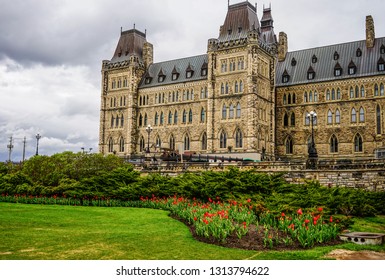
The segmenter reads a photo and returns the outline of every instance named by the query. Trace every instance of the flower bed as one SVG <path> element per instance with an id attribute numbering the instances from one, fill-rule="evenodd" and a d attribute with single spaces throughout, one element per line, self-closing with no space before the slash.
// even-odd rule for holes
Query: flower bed
<path id="1" fill-rule="evenodd" d="M 269 249 L 298 247 L 307 248 L 332 242 L 338 242 L 337 237 L 341 230 L 338 221 L 326 214 L 323 208 L 303 210 L 299 209 L 294 213 L 273 213 L 269 211 L 262 210 L 249 199 L 242 202 L 231 200 L 224 202 L 218 197 L 214 199 L 209 198 L 207 202 L 175 196 L 167 198 L 149 197 L 141 197 L 140 201 L 123 201 L 100 197 L 84 197 L 80 198 L 74 197 L 62 197 L 54 196 L 50 197 L 18 195 L 9 196 L 2 193 L 0 201 L 7 202 L 23 203 L 95 206 L 108 207 L 139 207 L 168 210 L 172 216 L 186 223 L 190 228 L 194 236 L 200 240 L 226 246 L 253 249 L 264 247 Z M 237 243 L 246 245 L 237 247 Z"/>

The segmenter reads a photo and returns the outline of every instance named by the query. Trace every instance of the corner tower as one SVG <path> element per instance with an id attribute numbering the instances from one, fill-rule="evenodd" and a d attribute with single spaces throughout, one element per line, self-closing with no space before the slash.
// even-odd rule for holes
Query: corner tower
<path id="1" fill-rule="evenodd" d="M 136 144 L 136 138 L 137 98 L 138 86 L 141 80 L 146 67 L 153 62 L 153 49 L 151 44 L 147 42 L 145 33 L 141 32 L 134 28 L 126 31 L 121 31 L 120 37 L 111 60 L 104 60 L 102 64 L 102 81 L 101 100 L 100 121 L 99 144 L 99 151 L 103 154 L 113 153 L 123 157 L 132 153 Z"/>

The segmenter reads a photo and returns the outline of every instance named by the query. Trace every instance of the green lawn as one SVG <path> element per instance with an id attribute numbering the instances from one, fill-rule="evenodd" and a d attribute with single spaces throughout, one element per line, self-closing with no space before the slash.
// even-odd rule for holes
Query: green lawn
<path id="1" fill-rule="evenodd" d="M 53 259 L 57 260 L 72 259 L 86 259 L 90 260 L 103 259 L 114 260 L 118 259 L 137 260 L 165 259 L 170 260 L 235 259 L 322 259 L 324 255 L 336 248 L 342 248 L 355 250 L 366 249 L 385 251 L 385 245 L 379 246 L 360 246 L 352 244 L 345 244 L 334 247 L 319 247 L 308 250 L 277 252 L 279 251 L 251 251 L 225 248 L 199 242 L 193 239 L 188 229 L 184 224 L 169 217 L 166 211 L 148 209 L 83 207 L 47 205 L 37 205 L 0 203 L 0 259 Z M 385 217 L 377 217 L 358 221 L 355 230 L 367 230 L 385 232 Z"/>

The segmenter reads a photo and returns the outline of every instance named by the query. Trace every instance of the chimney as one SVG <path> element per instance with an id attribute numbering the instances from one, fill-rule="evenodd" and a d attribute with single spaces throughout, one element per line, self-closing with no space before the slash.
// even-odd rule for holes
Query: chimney
<path id="1" fill-rule="evenodd" d="M 374 23 L 373 19 L 371 15 L 367 15 L 369 16 L 366 16 L 366 47 L 368 48 L 372 48 L 374 47 L 375 39 L 375 34 Z"/>
<path id="2" fill-rule="evenodd" d="M 278 52 L 278 61 L 280 61 L 280 62 L 285 60 L 288 49 L 288 43 L 287 34 L 283 32 L 280 32 L 279 35 Z"/>

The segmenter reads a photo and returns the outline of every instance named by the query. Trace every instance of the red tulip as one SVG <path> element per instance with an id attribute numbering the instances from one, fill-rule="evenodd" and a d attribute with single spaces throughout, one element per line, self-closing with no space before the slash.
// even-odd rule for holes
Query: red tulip
<path id="1" fill-rule="evenodd" d="M 318 209 L 319 212 L 322 212 L 323 210 L 322 206 L 321 208 L 320 206 Z"/>
<path id="2" fill-rule="evenodd" d="M 285 213 L 283 211 L 281 214 L 281 217 L 285 217 Z"/>
<path id="3" fill-rule="evenodd" d="M 333 217 L 331 215 L 329 221 L 332 222 L 333 222 Z"/>
<path id="4" fill-rule="evenodd" d="M 304 223 L 305 221 L 305 224 L 307 224 L 311 221 L 307 219 L 305 219 Z"/>
<path id="5" fill-rule="evenodd" d="M 302 215 L 303 213 L 301 208 L 297 210 L 297 214 Z"/>

